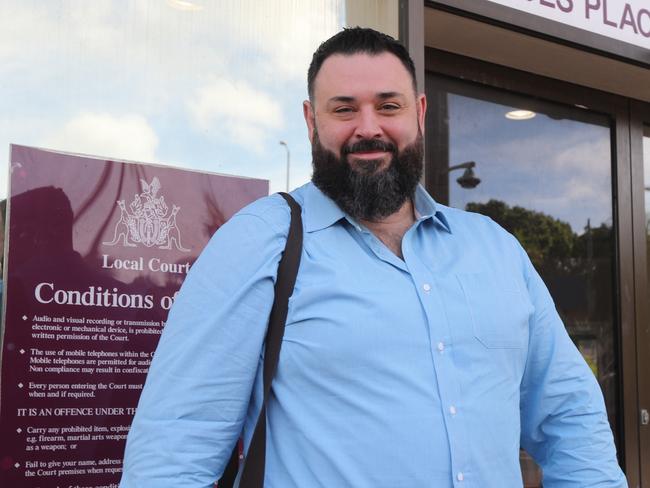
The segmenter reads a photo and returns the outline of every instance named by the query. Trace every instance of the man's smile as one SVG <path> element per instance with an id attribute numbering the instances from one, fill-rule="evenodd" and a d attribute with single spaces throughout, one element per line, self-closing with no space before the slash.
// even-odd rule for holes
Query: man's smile
<path id="1" fill-rule="evenodd" d="M 386 151 L 376 150 L 371 150 L 369 151 L 362 151 L 350 153 L 349 156 L 350 157 L 357 159 L 370 160 L 379 159 L 392 154 Z"/>

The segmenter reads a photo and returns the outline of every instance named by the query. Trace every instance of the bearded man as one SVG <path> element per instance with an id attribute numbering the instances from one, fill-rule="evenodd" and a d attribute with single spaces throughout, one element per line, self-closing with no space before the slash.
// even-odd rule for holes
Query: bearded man
<path id="1" fill-rule="evenodd" d="M 314 55 L 308 74 L 309 101 L 304 102 L 304 113 L 313 150 L 313 181 L 292 193 L 302 207 L 304 239 L 300 268 L 290 303 L 279 363 L 267 409 L 265 486 L 275 488 L 440 488 L 451 487 L 498 488 L 522 486 L 518 452 L 522 446 L 543 466 L 545 487 L 625 487 L 598 384 L 564 329 L 547 290 L 517 241 L 488 218 L 439 205 L 419 185 L 426 97 L 416 92 L 415 70 L 407 51 L 392 38 L 368 29 L 353 28 L 340 33 L 323 43 Z M 238 213 L 218 231 L 189 273 L 163 332 L 128 440 L 122 487 L 208 487 L 219 477 L 241 433 L 247 450 L 262 399 L 261 356 L 278 263 L 286 240 L 291 213 L 283 199 L 276 195 L 255 202 Z"/>

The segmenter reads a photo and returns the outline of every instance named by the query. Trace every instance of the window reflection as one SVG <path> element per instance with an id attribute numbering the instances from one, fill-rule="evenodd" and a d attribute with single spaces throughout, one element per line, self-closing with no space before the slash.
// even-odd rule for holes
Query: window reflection
<path id="1" fill-rule="evenodd" d="M 427 94 L 433 110 L 428 119 L 426 184 L 439 202 L 488 215 L 518 238 L 551 292 L 569 334 L 596 376 L 604 393 L 611 426 L 618 441 L 618 363 L 616 339 L 614 288 L 614 239 L 612 213 L 611 132 L 609 118 L 579 108 L 567 107 L 445 78 L 428 75 Z M 522 469 L 527 487 L 539 486 L 541 475 L 528 455 L 522 452 Z"/>
<path id="2" fill-rule="evenodd" d="M 285 141 L 291 152 L 291 187 L 307 182 L 311 173 L 311 151 L 304 126 L 301 103 L 306 97 L 306 71 L 315 47 L 347 24 L 373 26 L 397 36 L 398 3 L 392 0 L 365 0 L 353 3 L 342 0 L 266 0 L 143 0 L 136 2 L 116 2 L 109 0 L 32 2 L 4 0 L 0 20 L 0 78 L 4 92 L 0 102 L 0 199 L 6 196 L 8 144 L 13 143 L 144 162 L 161 162 L 194 169 L 270 179 L 271 192 L 286 189 L 286 153 L 279 141 Z"/>

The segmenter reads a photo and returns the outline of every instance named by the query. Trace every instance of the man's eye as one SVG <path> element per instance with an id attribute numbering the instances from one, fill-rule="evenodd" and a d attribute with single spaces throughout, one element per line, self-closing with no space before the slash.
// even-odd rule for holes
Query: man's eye
<path id="1" fill-rule="evenodd" d="M 391 111 L 396 110 L 397 110 L 401 107 L 400 106 L 394 103 L 387 103 L 380 106 L 381 110 Z"/>
<path id="2" fill-rule="evenodd" d="M 346 106 L 344 107 L 338 107 L 334 109 L 334 112 L 337 113 L 342 113 L 340 114 L 348 113 L 353 111 L 352 107 Z"/>

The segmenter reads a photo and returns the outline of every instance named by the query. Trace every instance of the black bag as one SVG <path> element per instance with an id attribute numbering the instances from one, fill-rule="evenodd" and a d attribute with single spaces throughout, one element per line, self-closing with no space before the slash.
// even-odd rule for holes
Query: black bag
<path id="1" fill-rule="evenodd" d="M 280 193 L 290 206 L 291 212 L 291 221 L 284 252 L 279 263 L 274 292 L 274 301 L 270 314 L 265 343 L 265 354 L 263 370 L 263 402 L 244 464 L 238 488 L 263 488 L 265 467 L 266 437 L 266 404 L 270 391 L 272 380 L 276 372 L 288 309 L 288 301 L 293 291 L 300 263 L 302 248 L 302 230 L 301 207 L 291 196 L 285 193 Z M 237 475 L 239 464 L 239 445 L 236 445 L 226 468 L 218 484 L 218 488 L 232 488 Z"/>

